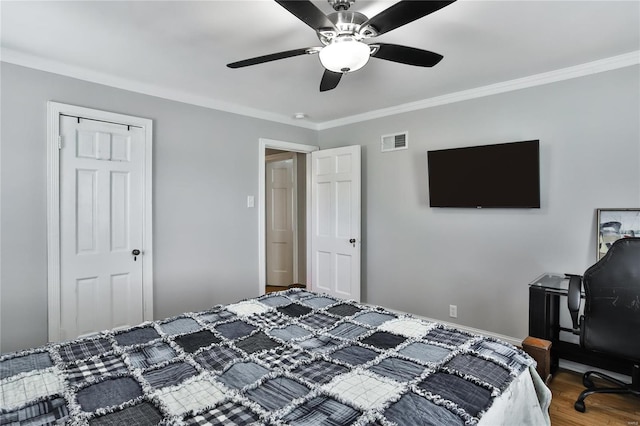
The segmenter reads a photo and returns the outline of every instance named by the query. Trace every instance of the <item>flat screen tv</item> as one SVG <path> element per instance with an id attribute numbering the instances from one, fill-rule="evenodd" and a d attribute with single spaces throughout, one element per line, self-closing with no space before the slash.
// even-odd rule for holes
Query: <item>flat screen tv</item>
<path id="1" fill-rule="evenodd" d="M 427 151 L 428 161 L 429 197 L 431 207 L 503 208 L 540 208 L 539 157 L 539 140 L 517 142 Z"/>

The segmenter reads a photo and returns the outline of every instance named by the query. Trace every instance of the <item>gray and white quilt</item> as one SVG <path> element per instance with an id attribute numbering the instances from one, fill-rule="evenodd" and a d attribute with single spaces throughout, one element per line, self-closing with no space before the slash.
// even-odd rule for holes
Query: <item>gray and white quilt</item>
<path id="1" fill-rule="evenodd" d="M 476 425 L 498 396 L 534 361 L 524 352 L 504 342 L 391 311 L 293 288 L 201 312 L 145 323 L 125 330 L 105 331 L 90 337 L 0 356 L 0 424 L 42 425 L 57 424 L 84 425 L 372 425 Z"/>

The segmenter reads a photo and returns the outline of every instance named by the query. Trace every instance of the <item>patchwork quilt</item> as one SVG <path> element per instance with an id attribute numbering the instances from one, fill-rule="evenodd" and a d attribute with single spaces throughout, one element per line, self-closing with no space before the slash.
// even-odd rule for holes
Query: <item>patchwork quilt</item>
<path id="1" fill-rule="evenodd" d="M 296 288 L 204 311 L 146 323 L 125 330 L 105 331 L 90 337 L 0 356 L 0 424 L 41 425 L 63 424 L 78 425 L 380 425 L 476 425 L 495 400 L 534 361 L 523 352 L 507 343 L 377 307 L 346 301 Z"/>

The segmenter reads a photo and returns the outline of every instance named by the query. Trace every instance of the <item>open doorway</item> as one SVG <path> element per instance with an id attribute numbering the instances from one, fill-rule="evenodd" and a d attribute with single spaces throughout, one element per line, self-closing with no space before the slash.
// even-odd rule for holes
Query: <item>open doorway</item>
<path id="1" fill-rule="evenodd" d="M 273 149 L 304 154 L 306 166 L 305 177 L 305 214 L 306 280 L 306 289 L 316 292 L 323 292 L 336 297 L 359 301 L 361 296 L 360 274 L 361 230 L 361 149 L 359 145 L 348 146 L 321 150 L 314 146 L 264 139 L 260 139 L 259 156 L 259 186 L 258 209 L 259 248 L 258 263 L 259 269 L 258 294 L 264 294 L 266 287 L 266 245 L 265 158 L 267 149 Z M 299 223 L 299 230 L 303 226 Z"/>
<path id="2" fill-rule="evenodd" d="M 265 152 L 265 232 L 266 292 L 283 290 L 293 286 L 306 287 L 306 229 L 304 225 L 306 217 L 306 154 L 267 148 Z"/>
<path id="3" fill-rule="evenodd" d="M 259 158 L 259 273 L 259 294 L 286 289 L 291 286 L 310 287 L 309 248 L 308 231 L 310 224 L 310 201 L 308 172 L 310 163 L 310 152 L 317 151 L 318 147 L 274 140 L 260 139 Z"/>

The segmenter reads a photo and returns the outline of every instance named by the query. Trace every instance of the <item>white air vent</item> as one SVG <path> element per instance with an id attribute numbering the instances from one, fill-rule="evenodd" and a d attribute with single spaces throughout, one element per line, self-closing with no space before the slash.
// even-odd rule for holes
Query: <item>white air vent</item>
<path id="1" fill-rule="evenodd" d="M 408 148 L 408 132 L 403 132 L 395 134 L 385 135 L 381 136 L 381 151 L 384 152 L 394 151 L 406 149 Z"/>

